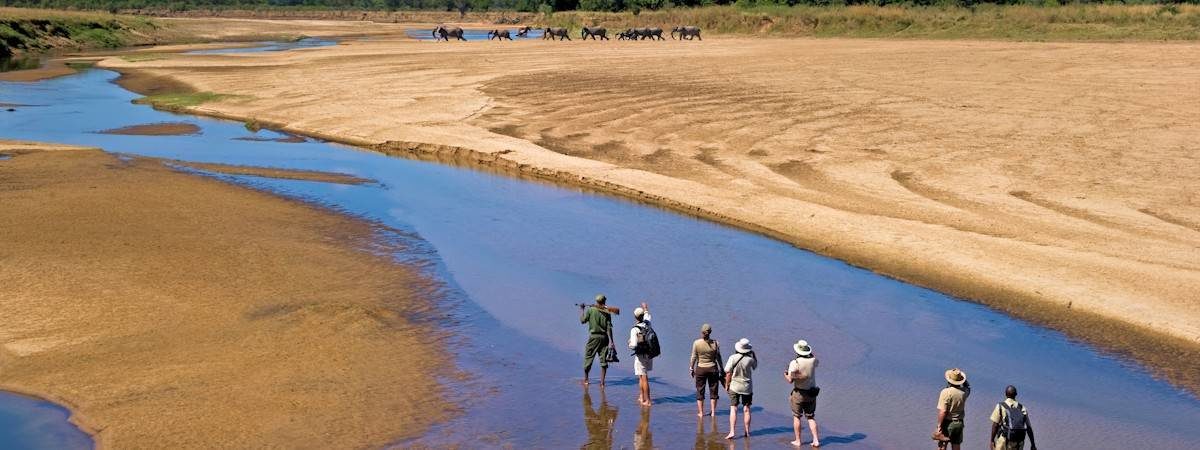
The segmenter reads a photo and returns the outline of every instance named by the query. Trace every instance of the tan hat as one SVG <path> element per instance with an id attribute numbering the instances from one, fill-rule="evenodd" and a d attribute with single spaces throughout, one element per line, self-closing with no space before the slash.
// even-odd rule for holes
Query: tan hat
<path id="1" fill-rule="evenodd" d="M 793 345 L 793 348 L 796 353 L 801 356 L 808 356 L 812 354 L 812 350 L 807 341 L 803 340 L 799 340 L 796 344 Z"/>
<path id="2" fill-rule="evenodd" d="M 958 368 L 954 368 L 946 371 L 945 376 L 946 381 L 951 384 L 957 386 L 963 385 L 966 381 L 967 377 L 965 373 Z"/>
<path id="3" fill-rule="evenodd" d="M 712 327 L 710 324 L 706 323 L 702 325 L 701 330 L 702 333 L 708 333 L 712 331 Z"/>
<path id="4" fill-rule="evenodd" d="M 595 297 L 595 302 L 602 304 L 606 302 L 606 296 L 602 294 L 597 294 Z"/>

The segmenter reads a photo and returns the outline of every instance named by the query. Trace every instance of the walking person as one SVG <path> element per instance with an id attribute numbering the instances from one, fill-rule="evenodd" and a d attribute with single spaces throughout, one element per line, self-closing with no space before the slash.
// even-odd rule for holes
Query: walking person
<path id="1" fill-rule="evenodd" d="M 637 322 L 630 332 L 628 347 L 633 350 L 634 358 L 634 373 L 639 379 L 639 403 L 644 407 L 652 406 L 649 387 L 648 374 L 653 369 L 653 359 L 659 355 L 660 349 L 657 337 L 651 325 L 651 317 L 647 303 L 642 302 L 640 307 L 635 309 L 634 316 Z"/>
<path id="2" fill-rule="evenodd" d="M 724 371 L 722 365 L 722 358 L 718 342 L 711 338 L 712 327 L 709 323 L 701 326 L 701 337 L 693 342 L 689 365 L 691 375 L 695 381 L 697 409 L 697 416 L 703 416 L 703 403 L 705 399 L 706 385 L 709 392 L 710 404 L 710 415 L 715 416 L 717 403 L 719 396 L 719 385 L 723 384 L 724 378 Z"/>
<path id="3" fill-rule="evenodd" d="M 818 428 L 815 418 L 816 400 L 820 390 L 816 383 L 816 369 L 819 362 L 807 341 L 800 340 L 792 346 L 796 356 L 789 364 L 785 378 L 793 387 L 789 398 L 793 415 L 793 427 L 795 439 L 791 444 L 797 447 L 802 445 L 801 436 L 802 420 L 806 420 L 813 437 L 811 446 L 815 448 L 820 446 Z"/>
<path id="4" fill-rule="evenodd" d="M 744 437 L 750 437 L 751 415 L 751 408 L 753 400 L 752 372 L 757 366 L 757 361 L 750 341 L 746 338 L 742 338 L 735 345 L 736 355 L 731 355 L 724 368 L 726 384 L 730 399 L 729 424 L 729 432 L 725 439 L 733 439 L 735 435 L 736 416 L 739 406 L 743 409 Z"/>
<path id="5" fill-rule="evenodd" d="M 610 350 L 612 323 L 610 314 L 606 308 L 606 297 L 602 294 L 595 297 L 595 306 L 579 305 L 581 310 L 580 323 L 588 325 L 589 335 L 585 348 L 583 372 L 584 370 L 583 384 L 588 386 L 590 371 L 593 363 L 593 359 L 598 358 L 600 362 L 601 373 L 600 378 L 600 386 L 605 386 L 608 363 L 608 354 Z"/>
<path id="6" fill-rule="evenodd" d="M 953 450 L 960 450 L 963 437 L 965 410 L 966 401 L 970 393 L 970 386 L 965 373 L 956 367 L 945 372 L 946 387 L 940 392 L 937 406 L 938 410 L 936 426 L 932 437 L 938 442 L 938 449 L 943 449 L 949 444 Z"/>
<path id="7" fill-rule="evenodd" d="M 1026 408 L 1016 400 L 1017 392 L 1016 386 L 1008 385 L 1005 390 L 1005 399 L 996 405 L 990 417 L 992 423 L 989 441 L 992 445 L 992 450 L 1023 450 L 1026 437 L 1029 441 L 1031 450 L 1037 450 L 1033 429 Z"/>

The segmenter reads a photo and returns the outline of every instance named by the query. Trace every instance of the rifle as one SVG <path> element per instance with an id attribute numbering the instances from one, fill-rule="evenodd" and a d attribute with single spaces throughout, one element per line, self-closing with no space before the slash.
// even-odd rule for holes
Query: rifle
<path id="1" fill-rule="evenodd" d="M 580 303 L 575 305 L 581 308 L 591 307 L 613 314 L 620 315 L 620 309 L 619 307 L 603 305 L 595 304 L 586 304 Z"/>

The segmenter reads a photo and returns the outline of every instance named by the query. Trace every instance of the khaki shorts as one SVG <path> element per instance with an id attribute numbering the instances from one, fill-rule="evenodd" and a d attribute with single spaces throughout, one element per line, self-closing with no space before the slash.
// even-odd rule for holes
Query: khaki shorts
<path id="1" fill-rule="evenodd" d="M 964 423 L 961 421 L 953 421 L 947 420 L 942 423 L 942 429 L 944 430 L 944 434 L 950 439 L 948 443 L 953 444 L 961 444 L 963 441 L 963 435 Z"/>
<path id="2" fill-rule="evenodd" d="M 815 418 L 816 402 L 816 398 L 809 398 L 796 391 L 792 391 L 790 398 L 791 409 L 794 417 L 811 419 Z"/>
<path id="3" fill-rule="evenodd" d="M 730 400 L 732 408 L 733 407 L 743 406 L 748 407 L 752 406 L 753 400 L 753 394 L 742 394 L 731 392 L 729 392 Z"/>

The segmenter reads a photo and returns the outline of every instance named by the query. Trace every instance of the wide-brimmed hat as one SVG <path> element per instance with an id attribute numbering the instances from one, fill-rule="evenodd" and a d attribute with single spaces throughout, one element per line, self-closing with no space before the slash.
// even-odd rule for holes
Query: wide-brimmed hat
<path id="1" fill-rule="evenodd" d="M 812 354 L 812 350 L 807 341 L 803 340 L 800 340 L 792 346 L 796 353 L 801 356 L 808 356 Z"/>
<path id="2" fill-rule="evenodd" d="M 954 368 L 946 371 L 945 376 L 946 381 L 951 384 L 957 386 L 963 385 L 966 381 L 967 377 L 966 373 L 958 368 Z"/>
<path id="3" fill-rule="evenodd" d="M 701 332 L 704 333 L 709 333 L 712 331 L 712 327 L 710 324 L 706 323 L 701 326 Z"/>
<path id="4" fill-rule="evenodd" d="M 606 302 L 606 296 L 602 294 L 597 294 L 595 297 L 595 302 L 600 303 L 602 304 Z"/>
<path id="5" fill-rule="evenodd" d="M 750 342 L 748 338 L 743 338 L 735 343 L 735 351 L 739 353 L 747 353 L 753 350 L 753 347 Z"/>

